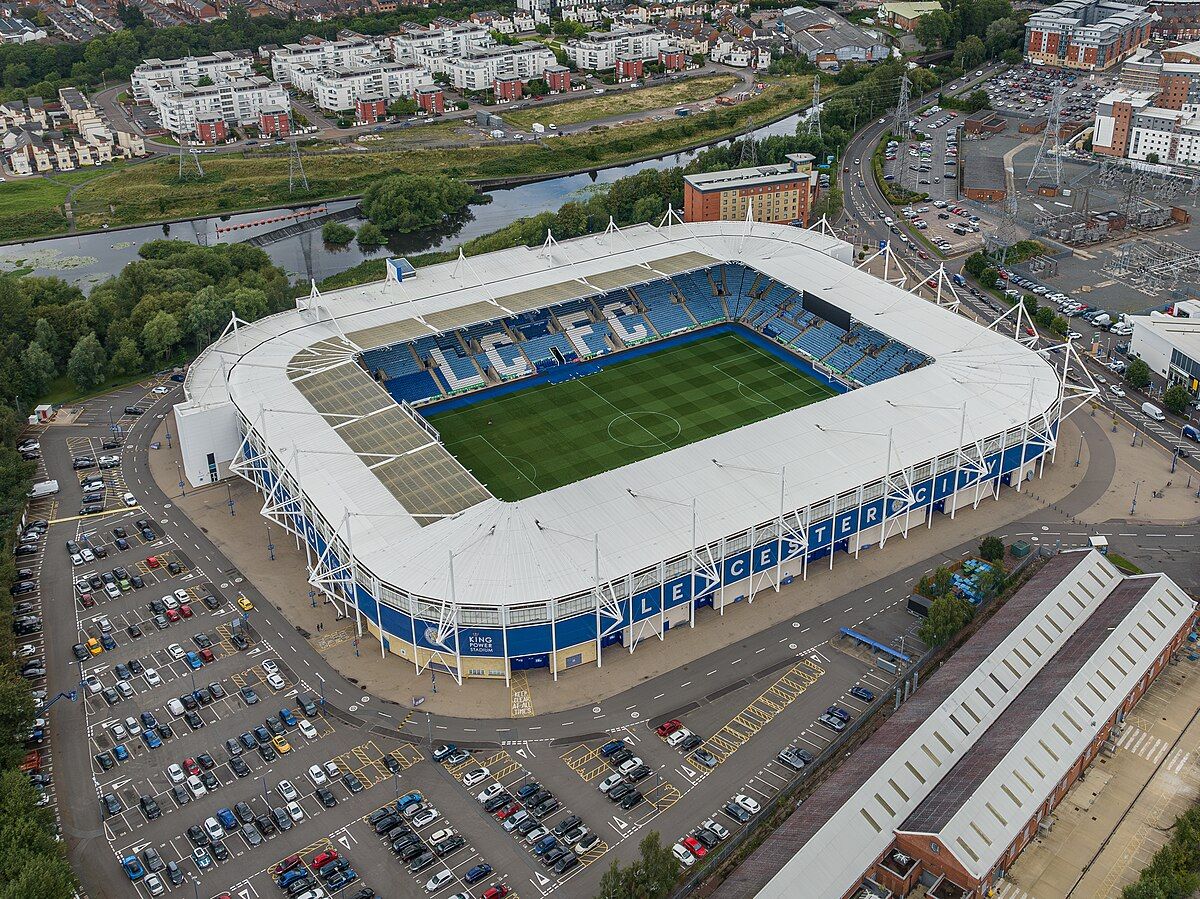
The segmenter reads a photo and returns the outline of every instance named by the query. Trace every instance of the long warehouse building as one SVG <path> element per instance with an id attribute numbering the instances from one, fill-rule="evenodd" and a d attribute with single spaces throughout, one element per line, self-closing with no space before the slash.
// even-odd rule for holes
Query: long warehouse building
<path id="1" fill-rule="evenodd" d="M 922 886 L 933 899 L 981 899 L 999 887 L 1009 867 L 1105 745 L 1156 677 L 1163 671 L 1196 622 L 1196 603 L 1166 575 L 1122 576 L 1104 556 L 1088 549 L 1055 555 L 959 649 L 729 877 L 717 894 L 724 899 L 833 899 L 852 896 L 903 897 Z"/>

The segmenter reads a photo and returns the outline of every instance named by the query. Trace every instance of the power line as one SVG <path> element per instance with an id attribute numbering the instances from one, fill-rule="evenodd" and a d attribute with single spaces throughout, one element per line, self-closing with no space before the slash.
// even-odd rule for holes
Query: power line
<path id="1" fill-rule="evenodd" d="M 309 185 L 296 139 L 292 137 L 289 150 L 289 193 L 293 193 L 298 182 L 306 193 L 309 189 Z"/>
<path id="2" fill-rule="evenodd" d="M 805 134 L 814 135 L 819 139 L 823 139 L 822 128 L 820 114 L 821 110 L 820 89 L 820 78 L 818 74 L 813 81 L 813 92 L 809 114 L 805 121 Z"/>
<path id="3" fill-rule="evenodd" d="M 1062 189 L 1062 159 L 1060 149 L 1061 115 L 1066 93 L 1065 86 L 1059 86 L 1054 90 L 1041 142 L 1027 181 L 1028 187 L 1039 177 L 1051 176 L 1056 190 Z"/>

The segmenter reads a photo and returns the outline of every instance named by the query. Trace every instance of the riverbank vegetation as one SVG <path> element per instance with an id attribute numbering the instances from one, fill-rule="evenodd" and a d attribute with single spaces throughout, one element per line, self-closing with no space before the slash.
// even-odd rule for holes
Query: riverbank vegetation
<path id="1" fill-rule="evenodd" d="M 176 241 L 151 241 L 141 247 L 138 260 L 127 265 L 120 274 L 92 289 L 89 295 L 57 278 L 0 278 L 0 333 L 4 333 L 0 362 L 0 401 L 25 412 L 33 403 L 51 393 L 63 399 L 64 390 L 86 395 L 106 384 L 136 378 L 165 365 L 184 350 L 199 351 L 220 333 L 234 312 L 246 322 L 289 307 L 287 278 L 262 250 L 241 244 L 204 248 Z"/>

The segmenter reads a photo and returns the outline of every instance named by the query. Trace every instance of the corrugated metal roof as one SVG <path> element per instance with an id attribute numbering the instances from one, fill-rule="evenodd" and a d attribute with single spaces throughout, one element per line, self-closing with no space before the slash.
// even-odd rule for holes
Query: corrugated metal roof
<path id="1" fill-rule="evenodd" d="M 1123 580 L 933 790 L 897 831 L 936 835 L 967 871 L 981 879 L 989 873 L 1040 805 L 1092 742 L 1097 732 L 1154 663 L 1156 657 L 1194 613 L 1195 604 L 1164 575 L 1150 575 Z"/>
<path id="2" fill-rule="evenodd" d="M 894 831 L 1018 694 L 993 687 L 990 675 L 1005 670 L 1003 661 L 1020 651 L 1026 638 L 1057 648 L 1067 644 L 1082 618 L 1073 622 L 1056 609 L 1075 584 L 1088 580 L 1097 594 L 1090 607 L 1094 609 L 1120 579 L 1114 569 L 1096 552 L 1066 552 L 1051 559 L 961 647 L 767 839 L 723 884 L 719 896 L 793 899 L 797 896 L 841 896 L 890 845 Z M 1047 613 L 1056 620 L 1043 637 L 1038 630 Z M 1033 680 L 1037 667 L 1025 670 L 1022 684 Z M 967 734 L 953 723 L 953 714 L 960 715 Z M 1039 667 L 1054 654 L 1044 651 L 1036 663 Z M 978 722 L 959 709 L 966 702 Z"/>

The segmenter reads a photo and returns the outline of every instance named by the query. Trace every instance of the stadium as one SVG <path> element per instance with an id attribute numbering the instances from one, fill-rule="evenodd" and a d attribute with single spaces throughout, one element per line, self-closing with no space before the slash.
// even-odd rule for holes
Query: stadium
<path id="1" fill-rule="evenodd" d="M 186 478 L 196 487 L 236 473 L 263 495 L 262 514 L 294 535 L 306 554 L 310 582 L 380 640 L 381 652 L 463 677 L 505 678 L 520 669 L 597 666 L 679 627 L 701 627 L 733 605 L 856 558 L 862 552 L 1017 489 L 1052 459 L 1067 386 L 1063 373 L 1032 348 L 854 267 L 854 247 L 830 235 L 786 226 L 713 222 L 636 227 L 533 248 L 510 249 L 420 269 L 393 258 L 384 281 L 306 297 L 293 309 L 249 325 L 235 320 L 190 368 L 175 419 Z"/>

